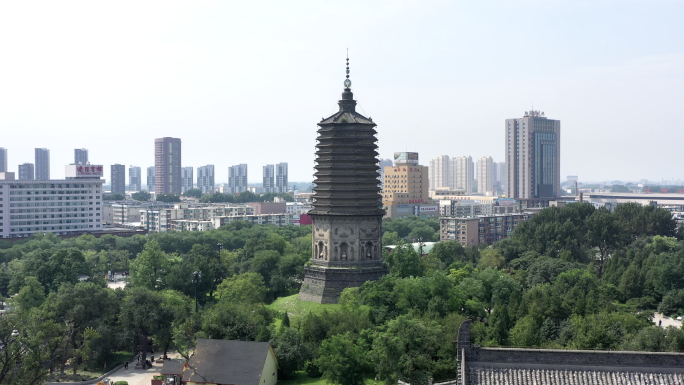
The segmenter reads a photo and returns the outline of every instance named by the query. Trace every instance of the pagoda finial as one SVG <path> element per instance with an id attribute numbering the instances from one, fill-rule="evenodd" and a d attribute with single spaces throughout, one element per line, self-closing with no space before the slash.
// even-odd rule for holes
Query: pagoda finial
<path id="1" fill-rule="evenodd" d="M 346 78 L 344 82 L 345 90 L 349 90 L 351 86 L 351 80 L 348 78 L 350 77 L 349 75 L 350 71 L 349 66 L 348 47 L 347 49 L 346 69 Z"/>

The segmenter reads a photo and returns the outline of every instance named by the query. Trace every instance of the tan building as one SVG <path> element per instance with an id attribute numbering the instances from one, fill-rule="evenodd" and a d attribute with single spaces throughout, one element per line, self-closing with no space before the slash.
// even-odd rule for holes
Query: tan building
<path id="1" fill-rule="evenodd" d="M 429 182 L 428 167 L 419 165 L 417 153 L 395 153 L 395 162 L 394 166 L 387 166 L 384 170 L 384 188 L 382 192 L 383 207 L 387 210 L 385 216 L 392 218 L 414 215 L 416 206 L 432 206 L 434 205 L 428 194 Z M 438 209 L 434 208 L 435 215 L 438 214 Z M 427 213 L 432 213 L 432 211 L 423 211 Z"/>
<path id="2" fill-rule="evenodd" d="M 447 217 L 440 218 L 440 241 L 459 241 L 463 247 L 468 247 L 473 246 L 483 243 L 491 244 L 497 241 L 507 238 L 517 226 L 533 215 L 532 214 L 511 214 L 486 216 L 470 218 L 458 217 L 451 218 Z"/>

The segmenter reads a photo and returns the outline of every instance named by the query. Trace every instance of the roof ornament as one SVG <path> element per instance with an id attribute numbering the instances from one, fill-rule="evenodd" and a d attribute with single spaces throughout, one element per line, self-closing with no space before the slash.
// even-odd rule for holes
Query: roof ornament
<path id="1" fill-rule="evenodd" d="M 344 82 L 344 85 L 346 90 L 350 89 L 351 85 L 351 80 L 349 79 L 349 75 L 350 71 L 349 67 L 348 48 L 347 50 L 346 69 L 346 78 Z"/>

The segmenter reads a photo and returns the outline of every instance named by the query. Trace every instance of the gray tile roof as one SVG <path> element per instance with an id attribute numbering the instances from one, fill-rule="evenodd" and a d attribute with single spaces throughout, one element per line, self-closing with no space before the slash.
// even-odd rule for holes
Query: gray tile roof
<path id="1" fill-rule="evenodd" d="M 182 374 L 185 362 L 185 360 L 170 359 L 166 359 L 161 370 L 161 374 L 168 375 L 178 375 Z"/>
<path id="2" fill-rule="evenodd" d="M 183 375 L 183 381 L 190 381 L 200 383 L 244 385 L 258 385 L 270 348 L 270 343 L 264 342 L 221 340 L 203 339 L 199 338 L 197 342 L 194 355 L 190 359 Z"/>

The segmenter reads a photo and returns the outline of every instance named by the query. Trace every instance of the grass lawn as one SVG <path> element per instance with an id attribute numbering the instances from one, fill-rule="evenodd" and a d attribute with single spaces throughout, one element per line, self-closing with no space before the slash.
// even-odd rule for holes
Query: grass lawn
<path id="1" fill-rule="evenodd" d="M 321 378 L 312 378 L 308 376 L 305 372 L 301 371 L 295 373 L 291 379 L 287 380 L 279 380 L 277 384 L 282 385 L 327 385 L 328 383 L 325 379 Z M 365 377 L 365 385 L 372 385 L 376 384 L 376 382 L 372 376 Z M 377 381 L 378 385 L 384 385 L 384 381 Z"/>
<path id="2" fill-rule="evenodd" d="M 318 314 L 326 310 L 330 312 L 338 310 L 341 305 L 337 304 L 322 304 L 306 301 L 297 300 L 298 293 L 287 297 L 280 297 L 266 307 L 279 312 L 287 312 L 291 322 L 311 312 Z M 276 320 L 276 323 L 278 327 L 281 320 Z"/>

